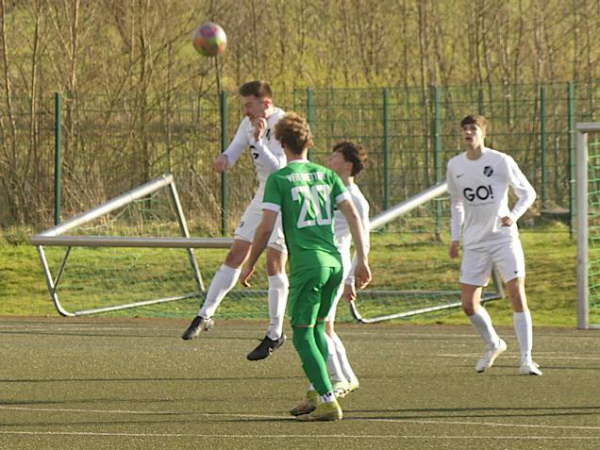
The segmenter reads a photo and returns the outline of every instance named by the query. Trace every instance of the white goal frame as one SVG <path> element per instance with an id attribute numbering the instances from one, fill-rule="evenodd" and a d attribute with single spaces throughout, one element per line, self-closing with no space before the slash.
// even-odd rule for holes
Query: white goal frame
<path id="1" fill-rule="evenodd" d="M 370 220 L 370 231 L 381 228 L 390 222 L 423 204 L 447 193 L 447 182 L 442 182 L 427 189 L 413 196 L 376 216 Z M 395 319 L 405 319 L 416 315 L 434 312 L 459 307 L 463 304 L 460 300 L 454 302 L 421 308 L 415 309 L 408 311 L 369 318 L 363 318 L 353 300 L 350 304 L 350 311 L 355 320 L 364 324 L 380 322 Z M 407 296 L 413 294 L 428 294 L 433 296 L 454 295 L 459 295 L 461 291 L 426 291 L 422 290 L 416 291 L 386 290 L 384 291 L 371 291 L 372 294 L 378 295 L 386 295 Z M 503 298 L 504 294 L 501 278 L 494 267 L 492 274 L 495 290 L 484 290 L 481 297 L 481 303 Z"/>
<path id="2" fill-rule="evenodd" d="M 200 270 L 193 249 L 198 248 L 230 248 L 233 242 L 233 238 L 191 238 L 172 174 L 166 174 L 119 196 L 99 206 L 72 218 L 31 238 L 30 243 L 37 248 L 49 293 L 53 303 L 59 314 L 69 317 L 79 316 L 126 309 L 202 296 L 205 290 Z M 110 247 L 181 248 L 187 250 L 192 273 L 199 291 L 176 296 L 76 311 L 69 311 L 62 306 L 58 294 L 58 290 L 72 247 Z M 181 237 L 135 237 L 113 236 L 83 236 L 65 235 L 69 231 L 167 186 L 182 235 Z M 404 214 L 433 199 L 447 193 L 447 185 L 444 181 L 402 202 L 374 217 L 370 222 L 370 229 L 374 230 L 382 227 Z M 350 311 L 355 320 L 361 323 L 371 323 L 400 318 L 407 318 L 415 315 L 457 307 L 461 305 L 460 301 L 416 309 L 411 311 L 370 318 L 363 318 L 356 304 L 350 302 Z M 54 275 L 51 270 L 43 246 L 54 246 L 67 247 L 61 264 Z M 457 295 L 460 291 L 413 291 L 391 290 L 380 291 L 372 290 L 370 294 L 378 296 L 409 296 L 416 293 L 424 293 L 435 296 Z M 496 290 L 484 293 L 481 299 L 482 303 L 503 297 L 502 282 L 494 269 L 493 277 Z M 243 290 L 245 295 L 267 295 L 267 290 Z"/>
<path id="3" fill-rule="evenodd" d="M 589 160 L 588 145 L 588 133 L 600 132 L 600 122 L 585 122 L 576 124 L 575 130 L 576 136 L 576 209 L 577 231 L 577 325 L 578 329 L 600 329 L 600 325 L 589 324 L 589 280 L 588 276 L 589 268 L 589 226 L 588 217 L 589 213 L 588 200 L 588 164 Z"/>
<path id="4" fill-rule="evenodd" d="M 172 174 L 165 174 L 160 177 L 121 195 L 99 206 L 72 218 L 31 238 L 30 243 L 36 246 L 42 266 L 50 296 L 59 314 L 70 317 L 100 313 L 180 300 L 200 296 L 205 290 L 200 270 L 193 249 L 198 248 L 229 248 L 234 240 L 230 238 L 191 238 Z M 76 311 L 68 311 L 62 306 L 58 294 L 58 290 L 66 265 L 72 247 L 127 247 L 164 248 L 183 248 L 187 249 L 191 269 L 199 291 L 171 297 L 154 299 L 119 305 Z M 64 235 L 66 232 L 157 191 L 163 188 L 168 188 L 171 200 L 175 210 L 182 237 L 134 237 L 112 236 L 74 236 Z M 56 274 L 52 273 L 45 254 L 44 246 L 61 246 L 67 248 L 61 264 Z"/>

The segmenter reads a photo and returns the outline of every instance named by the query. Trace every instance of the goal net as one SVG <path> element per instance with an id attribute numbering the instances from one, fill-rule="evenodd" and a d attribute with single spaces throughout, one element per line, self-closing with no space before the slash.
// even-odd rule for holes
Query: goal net
<path id="1" fill-rule="evenodd" d="M 437 314 L 461 306 L 460 292 L 458 288 L 459 259 L 451 260 L 448 255 L 449 232 L 447 184 L 441 183 L 405 200 L 389 210 L 371 219 L 371 249 L 369 260 L 373 274 L 373 281 L 367 289 L 358 292 L 358 299 L 351 306 L 349 312 L 354 319 L 364 323 L 371 323 L 394 319 L 406 319 L 425 314 Z M 502 287 L 497 274 L 494 270 L 489 285 L 482 293 L 482 303 L 503 297 Z"/>
<path id="2" fill-rule="evenodd" d="M 189 317 L 197 311 L 210 281 L 222 263 L 232 240 L 228 238 L 190 238 L 191 234 L 202 234 L 201 227 L 185 217 L 172 176 L 165 175 L 33 237 L 31 243 L 37 246 L 51 299 L 59 313 L 68 317 L 99 313 L 123 315 L 122 310 L 136 308 L 136 314 L 142 316 Z M 358 300 L 349 308 L 342 305 L 338 308 L 338 320 L 356 320 L 366 323 L 438 312 L 460 306 L 460 294 L 457 287 L 459 261 L 448 258 L 447 218 L 443 217 L 447 211 L 446 183 L 433 187 L 372 218 L 372 242 L 370 258 L 374 279 L 368 289 L 359 292 Z M 265 319 L 267 315 L 267 280 L 263 261 L 254 276 L 252 289 L 236 287 L 222 304 L 218 312 L 219 318 L 248 318 Z M 498 283 L 493 282 L 485 292 L 483 301 L 499 298 L 501 294 Z"/>
<path id="3" fill-rule="evenodd" d="M 576 175 L 577 185 L 576 205 L 577 217 L 577 277 L 578 299 L 578 328 L 582 329 L 595 328 L 600 328 L 600 123 L 578 123 L 576 129 L 577 171 Z"/>

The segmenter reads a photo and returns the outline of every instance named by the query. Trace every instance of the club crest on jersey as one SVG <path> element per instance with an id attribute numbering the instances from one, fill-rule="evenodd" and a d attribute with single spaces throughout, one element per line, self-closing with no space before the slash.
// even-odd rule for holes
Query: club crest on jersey
<path id="1" fill-rule="evenodd" d="M 492 167 L 490 166 L 485 166 L 483 170 L 484 175 L 488 176 L 486 177 L 491 177 L 494 171 Z"/>

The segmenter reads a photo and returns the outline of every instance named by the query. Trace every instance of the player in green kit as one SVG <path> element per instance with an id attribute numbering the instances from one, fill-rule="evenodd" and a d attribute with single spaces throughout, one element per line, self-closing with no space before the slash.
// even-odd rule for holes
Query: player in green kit
<path id="1" fill-rule="evenodd" d="M 365 238 L 358 214 L 342 181 L 334 171 L 307 161 L 308 148 L 312 146 L 312 138 L 306 120 L 295 113 L 290 113 L 281 118 L 275 128 L 275 137 L 282 145 L 287 157 L 288 165 L 270 175 L 267 180 L 263 200 L 263 219 L 255 233 L 250 255 L 241 275 L 242 283 L 246 285 L 253 273 L 256 261 L 265 247 L 280 211 L 290 264 L 290 290 L 288 308 L 293 330 L 293 343 L 300 357 L 305 374 L 316 391 L 309 391 L 306 401 L 289 412 L 302 420 L 338 420 L 342 418 L 342 411 L 335 397 L 327 369 L 328 346 L 325 334 L 325 322 L 342 280 L 342 270 L 341 257 L 334 240 L 333 216 L 336 205 L 348 222 L 357 253 L 357 263 L 355 275 L 357 288 L 362 288 L 368 284 L 371 278 L 365 247 Z"/>

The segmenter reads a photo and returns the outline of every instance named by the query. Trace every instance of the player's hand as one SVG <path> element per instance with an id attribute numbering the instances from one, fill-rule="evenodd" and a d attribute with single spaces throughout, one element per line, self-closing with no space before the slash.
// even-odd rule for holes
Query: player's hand
<path id="1" fill-rule="evenodd" d="M 255 270 L 254 266 L 247 266 L 245 264 L 240 275 L 240 281 L 243 286 L 247 287 L 251 287 L 251 285 L 249 281 L 253 275 Z"/>
<path id="2" fill-rule="evenodd" d="M 503 227 L 509 227 L 513 224 L 513 220 L 508 216 L 505 216 L 500 219 Z"/>
<path id="3" fill-rule="evenodd" d="M 459 255 L 459 249 L 460 245 L 459 241 L 452 241 L 452 242 L 449 248 L 449 257 L 453 259 L 458 257 Z"/>
<path id="4" fill-rule="evenodd" d="M 356 291 L 354 283 L 349 283 L 351 284 L 344 284 L 343 293 L 342 295 L 344 299 L 348 302 L 352 302 L 356 297 Z"/>
<path id="5" fill-rule="evenodd" d="M 371 272 L 367 262 L 365 261 L 361 261 L 357 263 L 355 274 L 355 284 L 358 289 L 362 289 L 368 285 L 372 278 Z"/>
<path id="6" fill-rule="evenodd" d="M 260 140 L 263 136 L 268 125 L 266 119 L 263 117 L 258 117 L 254 119 L 253 118 L 252 123 L 254 127 L 254 138 L 256 141 Z"/>
<path id="7" fill-rule="evenodd" d="M 215 171 L 219 173 L 221 173 L 227 170 L 228 166 L 228 159 L 226 155 L 222 154 L 221 153 L 214 161 L 213 166 Z"/>

